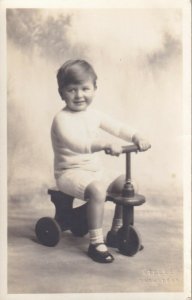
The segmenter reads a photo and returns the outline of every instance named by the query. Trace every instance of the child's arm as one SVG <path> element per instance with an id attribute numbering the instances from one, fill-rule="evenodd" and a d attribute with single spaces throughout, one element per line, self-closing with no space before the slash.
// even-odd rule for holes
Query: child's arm
<path id="1" fill-rule="evenodd" d="M 94 140 L 91 145 L 91 152 L 96 152 L 104 150 L 106 154 L 109 154 L 115 156 L 119 156 L 122 152 L 122 147 L 120 145 L 112 143 L 106 143 L 106 141 L 105 140 L 97 139 L 99 140 Z"/>
<path id="2" fill-rule="evenodd" d="M 117 121 L 110 117 L 105 115 L 106 114 L 101 114 L 101 119 L 100 128 L 104 130 L 111 134 L 128 142 L 132 142 L 138 146 L 140 150 L 140 151 L 144 151 L 150 148 L 151 146 L 149 142 L 141 136 L 139 134 L 135 133 L 135 129 L 134 131 L 133 128 L 126 126 L 122 123 Z M 111 145 L 111 151 L 105 152 L 107 153 L 112 154 L 109 152 L 113 152 L 114 145 Z M 121 151 L 119 154 L 123 151 L 121 149 Z"/>

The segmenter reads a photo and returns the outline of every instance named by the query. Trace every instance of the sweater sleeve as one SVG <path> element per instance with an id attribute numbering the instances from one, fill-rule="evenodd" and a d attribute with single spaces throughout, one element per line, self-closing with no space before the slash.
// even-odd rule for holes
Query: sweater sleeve
<path id="1" fill-rule="evenodd" d="M 100 116 L 100 128 L 112 135 L 116 137 L 120 138 L 128 142 L 131 142 L 132 140 L 133 135 L 135 134 L 135 130 L 132 128 L 119 121 L 116 120 L 108 115 L 101 113 Z"/>

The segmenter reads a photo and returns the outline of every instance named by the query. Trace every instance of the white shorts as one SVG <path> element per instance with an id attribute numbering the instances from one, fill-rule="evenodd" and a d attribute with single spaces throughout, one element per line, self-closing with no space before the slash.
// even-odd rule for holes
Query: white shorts
<path id="1" fill-rule="evenodd" d="M 56 179 L 57 188 L 62 192 L 72 196 L 75 198 L 82 199 L 80 200 L 85 200 L 84 196 L 87 186 L 94 181 L 101 181 L 102 187 L 107 190 L 107 189 L 111 182 L 109 178 L 104 176 L 102 171 L 91 171 L 79 169 L 72 169 L 64 171 L 61 175 L 59 175 Z"/>

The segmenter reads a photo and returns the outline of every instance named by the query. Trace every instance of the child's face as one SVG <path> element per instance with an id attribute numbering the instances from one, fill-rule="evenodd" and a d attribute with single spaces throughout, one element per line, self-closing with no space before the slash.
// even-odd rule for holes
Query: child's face
<path id="1" fill-rule="evenodd" d="M 83 111 L 87 109 L 87 108 L 91 103 L 95 94 L 95 87 L 92 81 L 93 80 L 87 80 L 79 84 L 70 84 L 63 88 L 62 93 L 62 99 L 65 101 L 68 108 L 73 111 Z"/>

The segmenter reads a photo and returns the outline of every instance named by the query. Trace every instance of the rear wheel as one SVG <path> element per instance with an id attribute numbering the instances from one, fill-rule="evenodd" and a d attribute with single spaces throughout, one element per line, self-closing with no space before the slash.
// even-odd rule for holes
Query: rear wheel
<path id="1" fill-rule="evenodd" d="M 41 244 L 45 245 L 46 246 L 52 247 L 58 244 L 61 235 L 61 231 L 60 227 L 55 219 L 48 217 L 44 217 L 40 219 L 39 219 L 36 225 L 35 229 L 36 235 Z"/>

